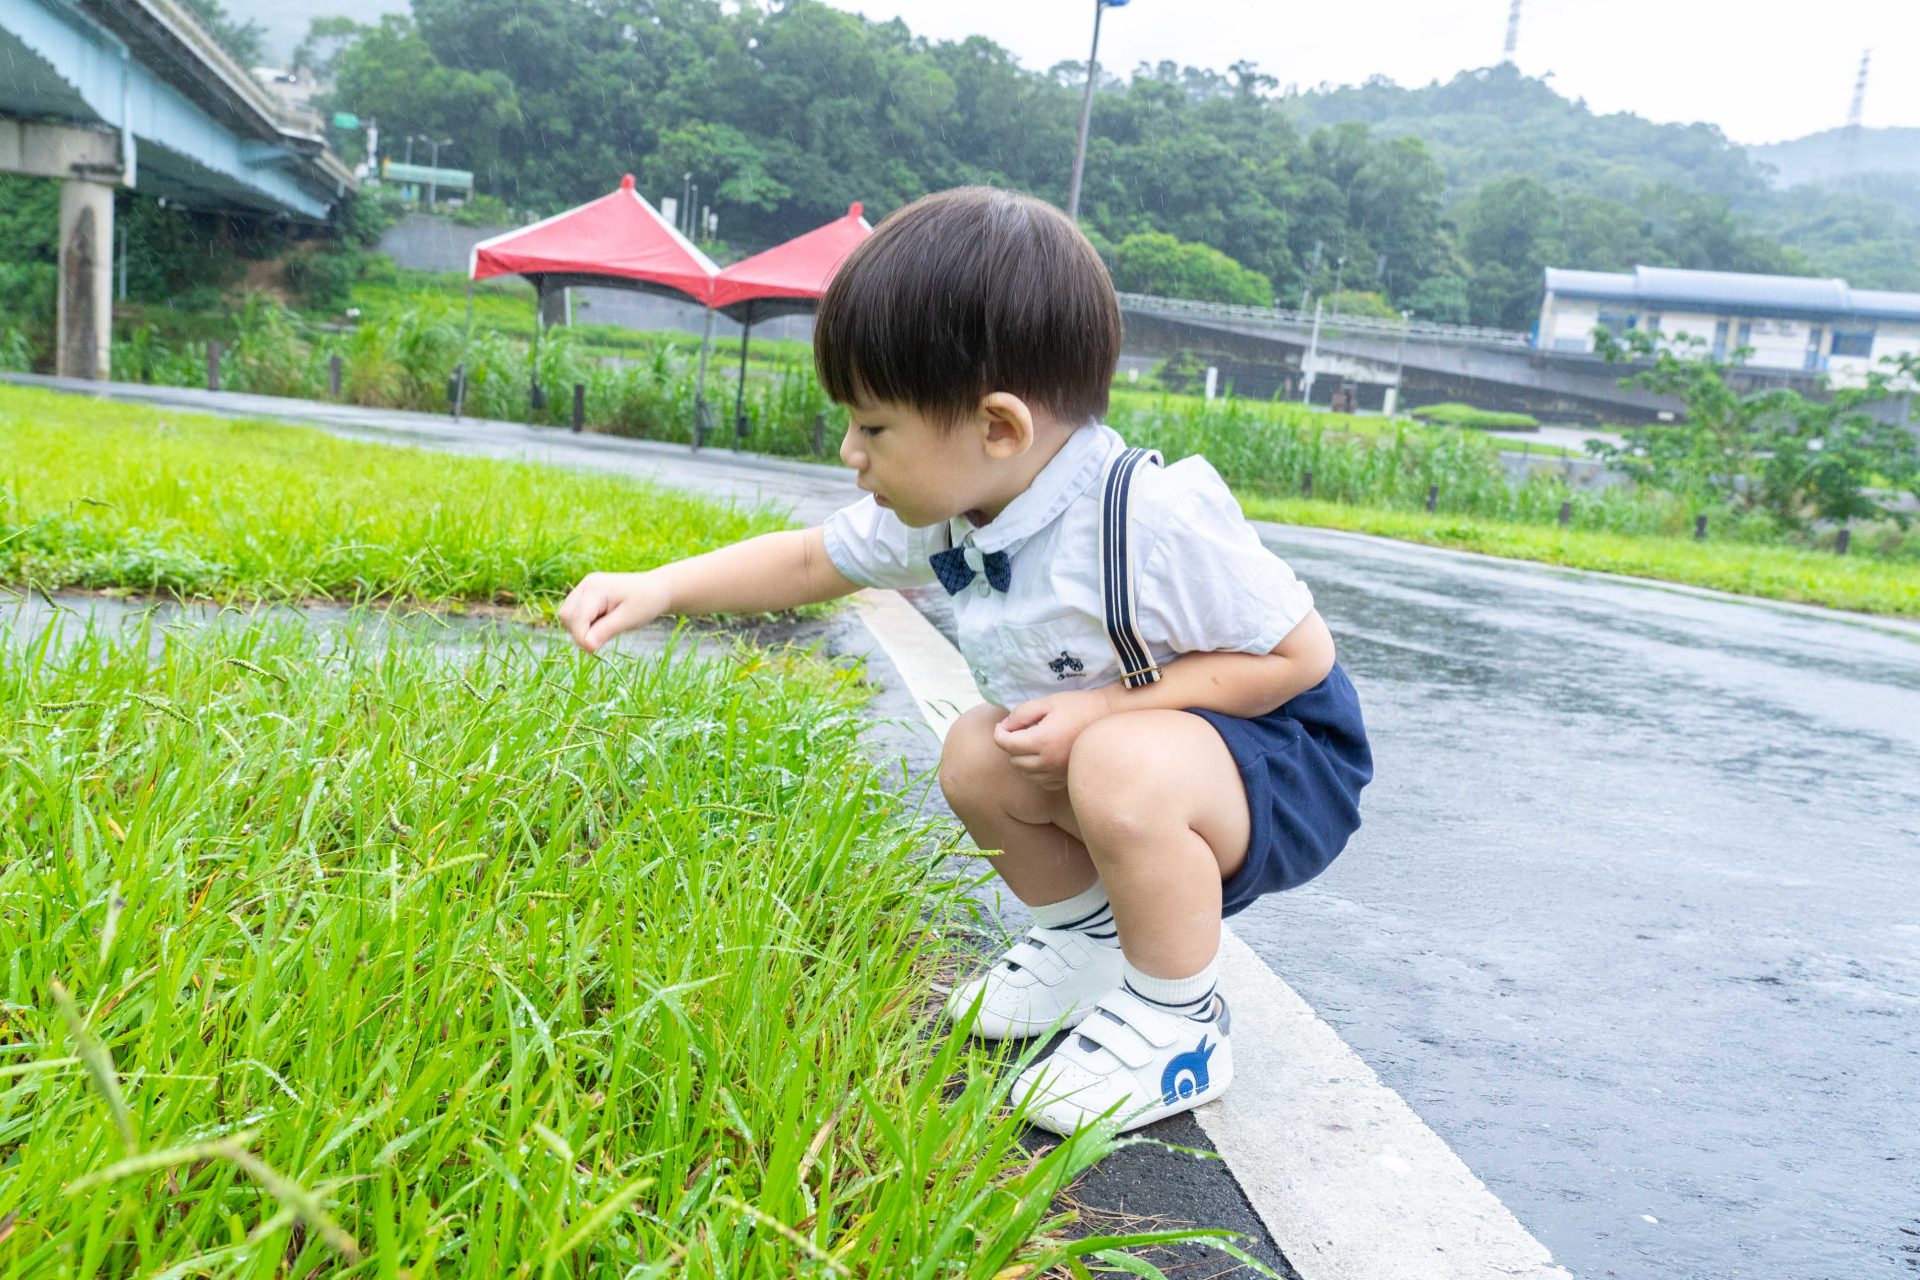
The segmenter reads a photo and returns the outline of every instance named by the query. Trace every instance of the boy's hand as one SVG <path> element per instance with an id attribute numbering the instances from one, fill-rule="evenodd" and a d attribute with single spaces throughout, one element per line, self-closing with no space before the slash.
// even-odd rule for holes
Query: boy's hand
<path id="1" fill-rule="evenodd" d="M 1009 755 L 1013 768 L 1028 775 L 1042 790 L 1060 791 L 1067 787 L 1067 768 L 1074 741 L 1088 725 L 1116 711 L 1110 687 L 1087 690 L 1073 690 L 1025 702 L 1012 709 L 994 728 L 994 742 Z"/>
<path id="2" fill-rule="evenodd" d="M 593 572 L 584 577 L 561 604 L 556 614 L 577 645 L 591 654 L 619 633 L 645 625 L 666 611 L 670 604 L 664 585 L 654 574 Z"/>

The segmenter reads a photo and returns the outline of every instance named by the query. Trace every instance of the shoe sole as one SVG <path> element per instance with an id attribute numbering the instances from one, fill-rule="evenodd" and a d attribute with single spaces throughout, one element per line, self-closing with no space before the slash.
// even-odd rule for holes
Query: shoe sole
<path id="1" fill-rule="evenodd" d="M 1193 1110 L 1213 1101 L 1222 1095 L 1232 1083 L 1233 1074 L 1230 1067 L 1215 1083 L 1211 1082 L 1205 1096 L 1185 1098 L 1171 1104 L 1163 1102 L 1133 1118 L 1117 1117 L 1125 1125 L 1115 1132 L 1122 1134 L 1132 1132 L 1183 1112 Z M 1086 1124 L 1094 1117 L 1082 1115 L 1074 1124 L 1064 1128 L 1041 1111 L 1030 1112 L 1027 1118 L 1030 1125 L 1064 1137 L 1069 1136 L 1081 1126 Z"/>

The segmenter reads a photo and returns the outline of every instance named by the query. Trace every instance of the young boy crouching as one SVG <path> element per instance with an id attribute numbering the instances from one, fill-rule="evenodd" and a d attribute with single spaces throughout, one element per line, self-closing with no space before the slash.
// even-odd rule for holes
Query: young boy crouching
<path id="1" fill-rule="evenodd" d="M 1077 228 L 1048 204 L 1012 192 L 967 187 L 926 197 L 892 214 L 842 265 L 820 305 L 814 340 L 821 385 L 850 415 L 840 454 L 869 496 L 809 530 L 769 534 L 642 574 L 590 573 L 565 599 L 558 616 L 585 650 L 666 613 L 764 612 L 833 599 L 863 588 L 940 584 L 951 594 L 958 642 L 985 699 L 949 729 L 939 773 L 946 799 L 1036 924 L 986 972 L 952 992 L 947 1013 L 983 1039 L 1032 1036 L 1060 1024 L 1077 1030 L 1015 1083 L 1034 1123 L 1063 1134 L 1109 1111 L 1129 1130 L 1216 1098 L 1232 1080 L 1231 1019 L 1215 975 L 1222 919 L 1323 871 L 1359 825 L 1357 800 L 1373 769 L 1357 698 L 1306 586 L 1261 543 L 1218 474 L 1199 456 L 1165 467 L 1102 424 L 1122 340 L 1119 306 L 1103 264 Z"/>

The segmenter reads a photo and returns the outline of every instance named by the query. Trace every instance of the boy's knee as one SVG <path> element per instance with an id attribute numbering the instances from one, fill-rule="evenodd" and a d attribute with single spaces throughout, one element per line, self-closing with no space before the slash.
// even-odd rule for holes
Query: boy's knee
<path id="1" fill-rule="evenodd" d="M 1075 740 L 1068 763 L 1068 796 L 1083 828 L 1090 823 L 1106 830 L 1150 826 L 1160 805 L 1155 764 L 1165 765 L 1164 751 L 1156 756 L 1152 712 L 1122 712 L 1090 724 Z"/>
<path id="2" fill-rule="evenodd" d="M 950 806 L 958 810 L 973 798 L 992 791 L 1004 779 L 1006 756 L 993 739 L 993 728 L 1007 713 L 996 706 L 982 704 L 964 713 L 949 729 L 944 742 L 938 773 L 941 788 Z"/>

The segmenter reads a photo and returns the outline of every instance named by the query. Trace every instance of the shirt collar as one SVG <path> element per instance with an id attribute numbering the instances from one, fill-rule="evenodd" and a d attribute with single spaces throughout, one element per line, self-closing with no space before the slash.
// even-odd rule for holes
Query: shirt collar
<path id="1" fill-rule="evenodd" d="M 977 527 L 963 515 L 952 520 L 949 532 L 955 547 L 968 539 L 984 553 L 1016 551 L 1022 543 L 1055 520 L 1094 483 L 1114 449 L 1122 443 L 1117 433 L 1103 423 L 1093 422 L 1075 430 L 1024 492 L 1016 496 L 991 523 Z"/>

